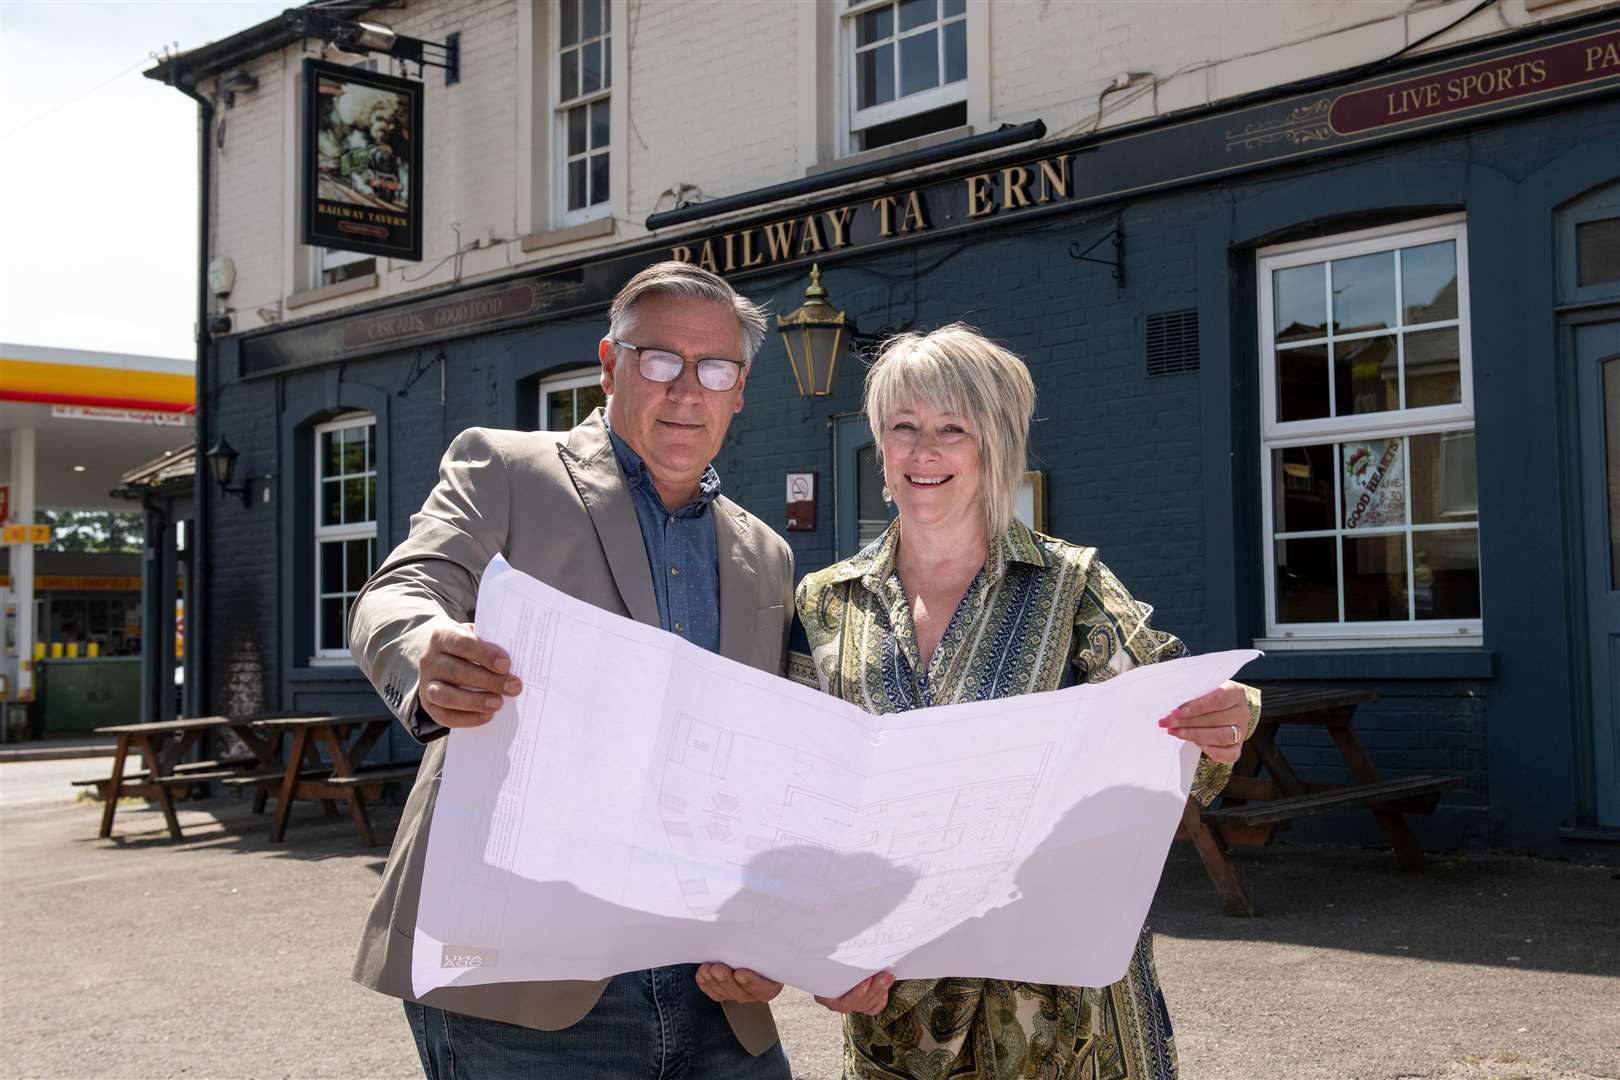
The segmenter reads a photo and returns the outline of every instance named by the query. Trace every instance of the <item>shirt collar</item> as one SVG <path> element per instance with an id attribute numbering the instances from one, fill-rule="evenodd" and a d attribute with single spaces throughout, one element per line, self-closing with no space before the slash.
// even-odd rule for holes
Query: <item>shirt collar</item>
<path id="1" fill-rule="evenodd" d="M 613 431 L 604 411 L 603 420 L 608 431 L 615 455 L 628 486 L 642 488 L 657 496 L 656 486 L 650 472 L 641 456 L 624 440 Z M 720 494 L 721 482 L 718 472 L 711 465 L 706 466 L 699 479 L 699 494 L 690 502 L 673 513 L 677 516 L 690 516 L 699 513 Z"/>
<path id="2" fill-rule="evenodd" d="M 898 518 L 875 540 L 860 552 L 831 569 L 831 580 L 838 581 L 861 579 L 863 586 L 875 595 L 882 597 L 885 583 L 894 577 L 899 535 Z M 1047 561 L 1034 532 L 1015 519 L 1002 534 L 992 540 L 986 561 L 991 581 L 1000 580 L 1013 562 L 1045 569 Z"/>

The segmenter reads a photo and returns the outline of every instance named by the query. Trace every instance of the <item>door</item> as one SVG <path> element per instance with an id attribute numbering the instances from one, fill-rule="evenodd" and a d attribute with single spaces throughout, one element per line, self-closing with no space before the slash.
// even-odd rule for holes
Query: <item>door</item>
<path id="1" fill-rule="evenodd" d="M 855 554 L 880 535 L 896 515 L 893 505 L 883 500 L 883 479 L 876 446 L 864 414 L 851 414 L 836 418 L 834 431 L 835 451 L 835 493 L 837 559 L 842 560 Z"/>
<path id="2" fill-rule="evenodd" d="M 1580 447 L 1585 567 L 1591 682 L 1591 716 L 1596 810 L 1599 825 L 1620 827 L 1620 319 L 1575 327 L 1575 353 L 1580 415 Z"/>

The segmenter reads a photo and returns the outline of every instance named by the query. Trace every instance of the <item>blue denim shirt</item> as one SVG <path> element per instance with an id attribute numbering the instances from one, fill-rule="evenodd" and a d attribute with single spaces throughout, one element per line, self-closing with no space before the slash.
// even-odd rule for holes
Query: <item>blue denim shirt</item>
<path id="1" fill-rule="evenodd" d="M 632 497 L 651 570 L 661 626 L 712 652 L 719 650 L 719 599 L 718 556 L 715 528 L 707 508 L 720 493 L 721 481 L 712 465 L 706 468 L 699 481 L 699 494 L 694 500 L 672 513 L 666 509 L 643 459 L 609 427 L 612 446 Z"/>

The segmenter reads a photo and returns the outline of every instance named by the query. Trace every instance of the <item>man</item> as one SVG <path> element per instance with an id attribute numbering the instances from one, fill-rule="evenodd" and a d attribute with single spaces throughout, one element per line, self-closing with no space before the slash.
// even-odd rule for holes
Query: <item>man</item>
<path id="1" fill-rule="evenodd" d="M 788 1067 L 767 1004 L 781 984 L 718 964 L 659 968 L 597 981 L 511 983 L 439 989 L 416 1000 L 411 987 L 411 951 L 428 835 L 449 729 L 486 723 L 506 696 L 522 690 L 503 650 L 478 638 L 471 626 L 480 576 L 494 554 L 579 599 L 670 631 L 731 659 L 779 673 L 792 609 L 792 556 L 781 536 L 719 494 L 720 480 L 710 463 L 742 401 L 747 368 L 766 331 L 764 313 L 715 275 L 685 263 L 665 262 L 637 274 L 612 301 L 609 333 L 598 345 L 607 407 L 567 433 L 467 430 L 454 440 L 442 461 L 440 478 L 404 540 L 370 579 L 354 603 L 348 634 L 354 657 L 412 735 L 428 745 L 365 930 L 353 974 L 361 984 L 402 999 L 428 1078 L 688 1076 L 697 1080 L 788 1080 Z M 600 676 L 611 676 L 614 657 L 603 656 Z"/>

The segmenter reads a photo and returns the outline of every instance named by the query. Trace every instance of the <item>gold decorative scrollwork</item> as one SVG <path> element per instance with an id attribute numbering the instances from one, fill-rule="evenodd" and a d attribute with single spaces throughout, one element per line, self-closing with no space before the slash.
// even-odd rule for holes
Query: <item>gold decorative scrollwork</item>
<path id="1" fill-rule="evenodd" d="M 1328 140 L 1333 135 L 1329 119 L 1331 99 L 1323 98 L 1312 104 L 1295 109 L 1280 119 L 1251 124 L 1238 132 L 1227 132 L 1226 137 L 1228 150 L 1241 147 L 1249 149 L 1286 140 L 1293 145 Z"/>

